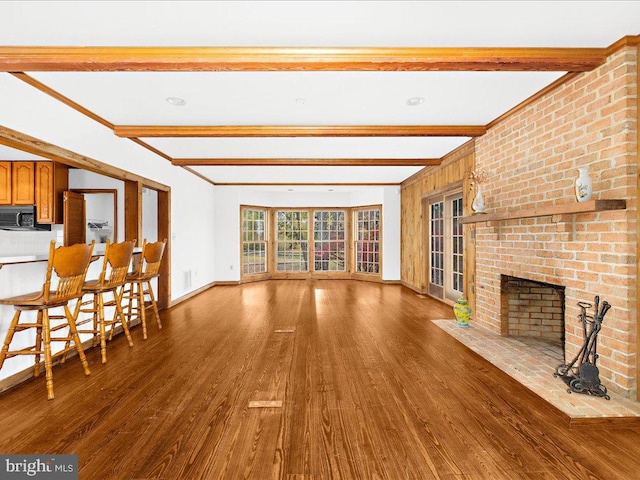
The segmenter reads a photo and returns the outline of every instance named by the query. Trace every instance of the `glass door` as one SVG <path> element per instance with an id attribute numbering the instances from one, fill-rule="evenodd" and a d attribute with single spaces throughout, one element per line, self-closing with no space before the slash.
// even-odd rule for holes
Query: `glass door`
<path id="1" fill-rule="evenodd" d="M 464 249 L 463 226 L 460 220 L 463 215 L 463 206 L 462 193 L 457 193 L 432 199 L 428 204 L 429 218 L 428 246 L 429 250 L 428 290 L 431 295 L 454 302 L 463 294 L 464 286 Z"/>
<path id="2" fill-rule="evenodd" d="M 447 230 L 446 232 L 447 242 L 445 267 L 447 278 L 445 282 L 445 294 L 448 299 L 454 302 L 463 294 L 464 282 L 463 284 L 464 268 L 463 232 L 463 225 L 460 221 L 462 215 L 462 196 L 459 194 L 446 198 L 447 208 L 446 222 Z"/>
<path id="3" fill-rule="evenodd" d="M 429 275 L 429 293 L 433 295 L 441 298 L 443 293 L 445 275 L 444 272 L 444 244 L 444 201 L 437 201 L 429 205 Z"/>

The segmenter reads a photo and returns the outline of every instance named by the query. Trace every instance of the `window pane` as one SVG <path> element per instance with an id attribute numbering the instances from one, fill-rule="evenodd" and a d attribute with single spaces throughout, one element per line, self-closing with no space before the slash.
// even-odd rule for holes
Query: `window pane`
<path id="1" fill-rule="evenodd" d="M 308 233 L 309 228 L 308 215 L 308 211 L 278 211 L 276 215 L 278 220 L 277 225 L 277 236 L 276 249 L 277 253 L 276 266 L 276 271 L 284 271 L 299 272 L 308 271 Z"/>
<path id="2" fill-rule="evenodd" d="M 263 273 L 267 271 L 266 244 L 266 211 L 255 209 L 243 209 L 242 214 L 242 238 L 243 242 L 242 247 L 242 266 L 244 274 L 248 274 Z"/>
<path id="3" fill-rule="evenodd" d="M 346 242 L 345 225 L 346 211 L 340 210 L 334 211 L 316 211 L 314 214 L 314 236 L 315 240 L 314 247 L 315 252 L 314 256 L 315 260 L 314 266 L 316 271 L 346 271 L 344 263 L 338 260 L 339 257 L 344 258 L 346 250 Z"/>
<path id="4" fill-rule="evenodd" d="M 356 272 L 378 274 L 380 270 L 379 245 L 380 237 L 379 233 L 380 229 L 380 208 L 356 211 L 356 224 L 357 226 L 355 234 L 356 240 Z"/>

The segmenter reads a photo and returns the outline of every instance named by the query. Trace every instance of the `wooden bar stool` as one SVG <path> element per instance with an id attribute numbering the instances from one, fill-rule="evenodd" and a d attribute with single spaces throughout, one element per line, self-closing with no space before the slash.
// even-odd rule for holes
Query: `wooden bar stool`
<path id="1" fill-rule="evenodd" d="M 129 323 L 134 315 L 140 319 L 143 327 L 143 338 L 147 340 L 146 314 L 145 297 L 149 296 L 154 315 L 159 329 L 162 328 L 157 306 L 151 283 L 151 279 L 159 277 L 159 271 L 163 254 L 166 244 L 167 239 L 153 243 L 147 243 L 146 238 L 143 242 L 141 258 L 137 264 L 134 272 L 127 276 L 125 285 L 121 290 L 121 298 L 128 301 L 125 315 Z"/>
<path id="2" fill-rule="evenodd" d="M 35 355 L 34 376 L 39 376 L 40 355 L 44 355 L 46 378 L 46 385 L 49 399 L 54 399 L 52 365 L 53 358 L 60 356 L 63 363 L 68 352 L 76 349 L 86 375 L 90 374 L 87 361 L 78 334 L 75 321 L 79 312 L 83 287 L 95 242 L 55 248 L 55 240 L 50 243 L 50 249 L 45 282 L 41 291 L 0 300 L 0 304 L 13 305 L 16 311 L 7 333 L 4 345 L 0 353 L 0 369 L 6 359 L 19 355 Z M 22 331 L 30 328 L 36 328 L 35 345 L 18 350 L 9 351 L 9 347 L 16 331 Z M 37 323 L 19 323 L 22 311 L 37 311 Z M 51 342 L 65 342 L 65 348 L 52 355 Z M 52 333 L 68 326 L 69 330 L 65 337 L 52 337 Z M 49 315 L 49 308 L 63 307 L 64 315 Z M 78 300 L 72 314 L 67 303 L 74 299 Z M 65 320 L 60 324 L 52 326 L 51 320 Z M 57 278 L 57 284 L 52 291 L 52 278 L 54 284 Z"/>
<path id="3" fill-rule="evenodd" d="M 98 279 L 84 282 L 83 293 L 90 296 L 89 300 L 82 302 L 80 310 L 81 313 L 91 313 L 91 316 L 75 323 L 79 327 L 91 321 L 93 329 L 78 329 L 78 333 L 92 333 L 94 337 L 94 347 L 97 343 L 96 340 L 99 335 L 101 348 L 102 363 L 106 363 L 106 327 L 111 326 L 109 340 L 113 337 L 115 324 L 120 323 L 131 348 L 133 344 L 127 323 L 122 309 L 120 296 L 118 289 L 124 285 L 131 261 L 135 240 L 112 244 L 107 240 L 105 250 L 102 270 Z M 108 321 L 105 317 L 105 307 L 115 307 L 113 319 Z M 113 299 L 106 302 L 104 297 L 106 293 L 112 293 Z"/>

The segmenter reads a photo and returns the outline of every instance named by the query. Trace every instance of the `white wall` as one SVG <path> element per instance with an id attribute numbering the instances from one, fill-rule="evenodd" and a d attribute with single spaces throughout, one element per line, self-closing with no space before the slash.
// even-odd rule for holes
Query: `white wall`
<path id="1" fill-rule="evenodd" d="M 158 241 L 158 195 L 156 191 L 147 188 L 143 188 L 142 203 L 142 231 L 143 239 L 145 239 L 149 242 L 154 242 Z"/>
<path id="2" fill-rule="evenodd" d="M 383 279 L 388 280 L 400 280 L 401 276 L 401 267 L 400 263 L 401 255 L 401 202 L 400 187 L 384 187 L 383 198 L 383 250 L 384 254 L 382 259 Z"/>
<path id="3" fill-rule="evenodd" d="M 383 233 L 382 250 L 383 256 L 382 279 L 392 281 L 400 279 L 400 202 L 399 187 L 334 187 L 332 192 L 320 190 L 316 187 L 295 187 L 291 193 L 287 188 L 215 186 L 215 213 L 214 217 L 215 231 L 215 281 L 240 281 L 240 205 L 247 205 L 273 207 L 351 207 L 381 204 L 383 213 Z"/>

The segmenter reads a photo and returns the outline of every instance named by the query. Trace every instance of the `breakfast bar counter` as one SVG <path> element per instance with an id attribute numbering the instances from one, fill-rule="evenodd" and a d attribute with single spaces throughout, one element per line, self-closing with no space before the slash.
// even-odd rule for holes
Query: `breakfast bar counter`
<path id="1" fill-rule="evenodd" d="M 40 254 L 38 255 L 24 255 L 2 256 L 0 258 L 0 269 L 5 265 L 28 263 L 47 261 L 48 259 L 48 254 Z"/>
<path id="2" fill-rule="evenodd" d="M 0 270 L 3 266 L 8 265 L 48 261 L 48 254 L 38 254 L 30 255 L 24 254 L 22 255 L 0 256 Z M 103 245 L 99 245 L 95 249 L 92 256 L 95 257 L 103 256 L 105 248 Z M 135 247 L 133 253 L 134 254 L 140 254 L 142 249 L 139 247 Z"/>

